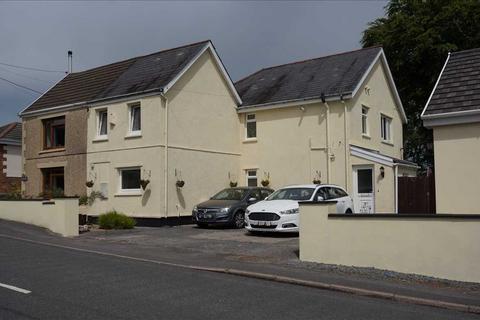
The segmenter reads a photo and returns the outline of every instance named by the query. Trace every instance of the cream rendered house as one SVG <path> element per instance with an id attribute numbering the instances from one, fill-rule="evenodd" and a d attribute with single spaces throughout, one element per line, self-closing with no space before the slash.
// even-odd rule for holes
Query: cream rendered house
<path id="1" fill-rule="evenodd" d="M 344 187 L 353 196 L 356 212 L 397 212 L 397 177 L 401 175 L 415 175 L 417 166 L 410 162 L 401 160 L 403 143 L 402 126 L 407 120 L 383 51 L 379 46 L 263 69 L 237 82 L 236 87 L 244 103 L 239 109 L 241 152 L 241 169 L 239 175 L 244 177 L 246 184 L 254 185 L 262 180 L 269 180 L 271 187 L 276 188 L 291 184 L 308 184 L 315 180 Z"/>
<path id="2" fill-rule="evenodd" d="M 131 87 L 142 88 L 142 93 L 89 104 L 87 151 L 87 180 L 94 182 L 89 191 L 101 192 L 107 199 L 98 199 L 89 210 L 90 214 L 97 215 L 113 208 L 136 217 L 158 218 L 190 215 L 194 205 L 229 185 L 230 179 L 238 170 L 240 159 L 240 142 L 237 135 L 239 125 L 236 110 L 241 101 L 211 42 L 207 41 L 139 58 L 111 87 L 111 91 L 106 91 L 107 95 L 119 96 Z M 149 181 L 144 190 L 139 180 Z M 148 85 L 154 89 L 145 89 Z"/>
<path id="3" fill-rule="evenodd" d="M 478 214 L 480 211 L 478 203 L 478 197 L 480 193 L 480 173 L 479 169 L 480 157 L 480 48 L 450 53 L 427 103 L 422 113 L 423 122 L 425 127 L 433 129 L 435 164 L 436 209 L 438 213 Z"/>

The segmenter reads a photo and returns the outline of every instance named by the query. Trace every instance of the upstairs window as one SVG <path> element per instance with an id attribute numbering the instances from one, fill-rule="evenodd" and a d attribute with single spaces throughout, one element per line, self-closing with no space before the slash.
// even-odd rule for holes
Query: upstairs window
<path id="1" fill-rule="evenodd" d="M 367 107 L 363 106 L 362 107 L 362 123 L 361 121 L 362 127 L 362 134 L 365 135 L 369 135 L 368 120 L 368 111 L 369 111 Z"/>
<path id="2" fill-rule="evenodd" d="M 246 114 L 246 138 L 249 139 L 253 139 L 257 137 L 257 133 L 256 116 L 255 114 Z"/>
<path id="3" fill-rule="evenodd" d="M 63 148 L 65 145 L 65 116 L 47 119 L 43 120 L 44 134 L 44 149 L 48 149 Z"/>
<path id="4" fill-rule="evenodd" d="M 381 115 L 381 137 L 383 141 L 391 142 L 391 123 L 392 119 L 391 118 L 384 115 Z"/>
<path id="5" fill-rule="evenodd" d="M 101 110 L 97 112 L 97 121 L 98 125 L 97 136 L 100 137 L 106 137 L 108 133 L 108 125 L 107 127 L 108 121 L 108 115 L 107 110 Z"/>
<path id="6" fill-rule="evenodd" d="M 141 109 L 140 104 L 130 105 L 130 133 L 133 134 L 140 134 L 141 132 Z"/>

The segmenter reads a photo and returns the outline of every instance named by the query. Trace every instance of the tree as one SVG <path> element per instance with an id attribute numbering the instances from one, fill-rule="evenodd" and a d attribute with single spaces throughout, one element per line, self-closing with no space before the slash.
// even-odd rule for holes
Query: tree
<path id="1" fill-rule="evenodd" d="M 386 7 L 386 17 L 377 19 L 369 24 L 368 28 L 364 31 L 361 42 L 364 47 L 379 45 L 383 46 L 390 67 L 407 115 L 408 123 L 404 128 L 404 157 L 421 165 L 424 169 L 433 165 L 432 131 L 423 127 L 420 116 L 437 79 L 449 52 L 457 51 L 480 47 L 480 1 L 443 0 L 419 1 L 391 0 Z"/>

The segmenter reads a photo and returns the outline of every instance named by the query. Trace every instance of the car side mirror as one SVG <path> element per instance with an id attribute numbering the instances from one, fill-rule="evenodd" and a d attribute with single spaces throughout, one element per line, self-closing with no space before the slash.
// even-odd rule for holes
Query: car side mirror
<path id="1" fill-rule="evenodd" d="M 319 195 L 318 197 L 317 195 L 317 201 L 320 202 L 325 200 L 324 197 Z"/>
<path id="2" fill-rule="evenodd" d="M 252 197 L 247 200 L 250 204 L 251 203 L 256 202 L 258 200 L 256 198 Z"/>

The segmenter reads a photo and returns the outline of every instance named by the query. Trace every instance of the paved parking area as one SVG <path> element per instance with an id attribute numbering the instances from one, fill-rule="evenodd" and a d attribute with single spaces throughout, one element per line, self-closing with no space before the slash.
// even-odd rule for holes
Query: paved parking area
<path id="1" fill-rule="evenodd" d="M 151 228 L 140 227 L 130 230 L 105 231 L 97 229 L 81 235 L 82 238 L 87 238 L 106 241 L 161 247 L 178 252 L 204 254 L 208 256 L 220 256 L 224 259 L 235 261 L 264 262 L 279 262 L 298 261 L 298 234 L 276 234 L 252 235 L 244 229 L 236 229 L 213 227 L 205 229 L 192 225 L 184 225 L 171 227 Z"/>

